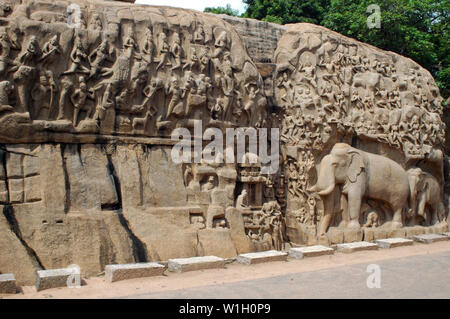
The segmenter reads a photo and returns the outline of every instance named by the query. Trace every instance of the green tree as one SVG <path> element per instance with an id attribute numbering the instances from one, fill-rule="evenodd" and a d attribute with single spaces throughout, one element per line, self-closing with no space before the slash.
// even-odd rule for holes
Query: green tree
<path id="1" fill-rule="evenodd" d="M 206 7 L 203 12 L 207 12 L 217 14 L 224 14 L 232 16 L 239 16 L 239 11 L 235 9 L 232 8 L 230 4 L 227 4 L 226 7 Z"/>
<path id="2" fill-rule="evenodd" d="M 264 21 L 282 24 L 304 22 L 320 24 L 327 7 L 330 0 L 244 0 L 242 1 L 248 5 L 247 9 L 243 16 L 243 17 L 252 18 Z"/>

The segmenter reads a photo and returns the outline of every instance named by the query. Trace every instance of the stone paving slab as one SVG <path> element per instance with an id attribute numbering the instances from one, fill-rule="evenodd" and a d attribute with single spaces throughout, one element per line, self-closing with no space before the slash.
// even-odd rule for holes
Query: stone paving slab
<path id="1" fill-rule="evenodd" d="M 14 274 L 0 274 L 0 294 L 13 294 L 17 293 L 16 281 L 15 278 Z"/>
<path id="2" fill-rule="evenodd" d="M 225 259 L 214 256 L 206 256 L 202 257 L 183 258 L 177 259 L 169 259 L 168 264 L 168 269 L 169 271 L 181 273 L 189 271 L 218 268 L 224 268 L 226 261 Z"/>
<path id="3" fill-rule="evenodd" d="M 125 280 L 129 279 L 149 277 L 156 276 L 162 276 L 165 270 L 165 266 L 158 263 L 137 263 L 135 264 L 130 264 L 108 265 L 105 268 L 105 274 L 109 281 L 109 282 L 113 282 Z"/>
<path id="4" fill-rule="evenodd" d="M 64 269 L 59 269 L 45 270 L 37 271 L 36 280 L 36 290 L 39 291 L 52 288 L 67 287 L 69 283 L 74 284 L 81 283 L 81 274 L 79 269 L 75 268 L 62 268 Z"/>
<path id="5" fill-rule="evenodd" d="M 413 236 L 413 240 L 415 240 L 415 241 L 428 244 L 440 241 L 445 241 L 449 240 L 449 237 L 443 235 L 433 234 L 422 234 L 424 235 L 419 235 Z"/>
<path id="6" fill-rule="evenodd" d="M 284 252 L 272 250 L 270 251 L 258 252 L 254 253 L 250 253 L 238 255 L 237 260 L 238 263 L 249 265 L 251 264 L 255 264 L 276 261 L 286 261 L 287 259 L 288 254 Z"/>
<path id="7" fill-rule="evenodd" d="M 387 238 L 389 239 L 384 239 L 376 240 L 375 243 L 381 248 L 392 248 L 404 246 L 408 246 L 413 245 L 414 241 L 410 239 L 398 238 Z"/>
<path id="8" fill-rule="evenodd" d="M 315 246 L 303 247 L 295 248 L 291 248 L 289 251 L 289 256 L 290 256 L 297 259 L 301 259 L 305 257 L 312 257 L 324 255 L 330 255 L 334 253 L 334 249 L 321 245 L 317 245 Z"/>
<path id="9" fill-rule="evenodd" d="M 338 244 L 336 245 L 337 251 L 339 251 L 345 253 L 350 253 L 359 251 L 372 250 L 376 250 L 378 249 L 378 245 L 374 243 L 364 242 L 345 243 L 343 244 Z"/>

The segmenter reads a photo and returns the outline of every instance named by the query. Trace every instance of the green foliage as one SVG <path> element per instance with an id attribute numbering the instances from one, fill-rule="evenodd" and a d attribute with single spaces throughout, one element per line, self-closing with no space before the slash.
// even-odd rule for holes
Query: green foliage
<path id="1" fill-rule="evenodd" d="M 230 4 L 227 4 L 226 7 L 208 7 L 204 9 L 204 12 L 207 12 L 217 14 L 224 14 L 232 16 L 239 16 L 239 11 L 232 8 Z"/>
<path id="2" fill-rule="evenodd" d="M 252 18 L 264 21 L 282 24 L 305 22 L 319 24 L 321 21 L 324 13 L 324 9 L 328 6 L 329 0 L 249 0 L 242 0 L 249 6 L 243 16 L 243 17 Z"/>

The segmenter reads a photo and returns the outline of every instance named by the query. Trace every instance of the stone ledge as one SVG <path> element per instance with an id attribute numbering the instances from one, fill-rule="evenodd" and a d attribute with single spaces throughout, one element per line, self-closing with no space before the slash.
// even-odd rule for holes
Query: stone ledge
<path id="1" fill-rule="evenodd" d="M 270 251 L 258 252 L 254 253 L 242 254 L 237 257 L 237 262 L 239 263 L 248 265 L 253 264 L 276 261 L 287 261 L 287 258 L 288 254 L 284 252 L 272 250 Z"/>
<path id="2" fill-rule="evenodd" d="M 14 274 L 0 274 L 0 294 L 13 294 L 17 293 L 16 281 L 15 278 Z"/>
<path id="3" fill-rule="evenodd" d="M 449 237 L 450 239 L 450 232 L 447 232 L 443 233 L 443 235 Z"/>
<path id="4" fill-rule="evenodd" d="M 444 235 L 430 234 L 422 234 L 424 235 L 419 235 L 413 236 L 413 240 L 418 241 L 416 242 L 424 243 L 428 244 L 440 241 L 446 241 L 450 238 Z"/>
<path id="5" fill-rule="evenodd" d="M 352 243 L 338 244 L 336 246 L 337 251 L 339 251 L 345 253 L 351 253 L 359 251 L 372 250 L 376 250 L 378 249 L 378 245 L 373 243 L 365 242 L 356 242 Z"/>
<path id="6" fill-rule="evenodd" d="M 375 243 L 381 248 L 393 248 L 402 246 L 406 246 L 413 245 L 413 240 L 409 239 L 399 238 L 387 238 L 389 239 L 384 239 L 376 240 Z"/>
<path id="7" fill-rule="evenodd" d="M 181 273 L 191 271 L 207 269 L 220 268 L 225 268 L 225 259 L 214 256 L 206 256 L 204 257 L 181 258 L 179 259 L 169 259 L 168 264 L 168 270 L 174 272 Z"/>
<path id="8" fill-rule="evenodd" d="M 36 280 L 36 290 L 39 291 L 52 288 L 67 287 L 68 285 L 68 280 L 70 276 L 73 276 L 74 282 L 81 283 L 81 274 L 79 269 L 75 268 L 62 268 L 64 269 L 59 269 L 45 270 L 37 271 Z"/>
<path id="9" fill-rule="evenodd" d="M 324 255 L 330 255 L 334 254 L 334 249 L 324 246 L 320 245 L 316 245 L 316 246 L 303 247 L 297 248 L 291 248 L 289 251 L 289 256 L 294 258 L 297 259 L 301 259 L 305 257 L 314 257 Z"/>
<path id="10" fill-rule="evenodd" d="M 105 275 L 110 282 L 122 281 L 123 280 L 148 277 L 159 276 L 163 275 L 165 270 L 165 266 L 158 263 L 138 263 L 134 264 L 130 264 L 108 265 L 105 268 Z"/>

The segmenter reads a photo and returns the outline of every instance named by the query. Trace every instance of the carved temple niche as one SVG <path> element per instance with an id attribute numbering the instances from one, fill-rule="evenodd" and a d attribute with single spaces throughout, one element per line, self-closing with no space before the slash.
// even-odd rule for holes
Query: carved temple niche
<path id="1" fill-rule="evenodd" d="M 289 28 L 280 40 L 275 56 L 277 67 L 274 77 L 275 100 L 281 113 L 281 137 L 287 187 L 286 221 L 288 236 L 291 241 L 300 244 L 352 242 L 364 239 L 410 235 L 417 226 L 431 226 L 444 229 L 446 225 L 446 212 L 443 205 L 443 179 L 443 149 L 445 145 L 445 125 L 441 119 L 443 113 L 442 100 L 431 74 L 412 61 L 390 52 L 386 52 L 345 37 L 322 27 L 306 24 L 298 24 Z M 374 193 L 374 189 L 386 182 L 391 185 L 388 192 L 380 189 L 380 194 Z M 370 175 L 374 170 L 386 179 L 375 182 L 376 178 Z M 367 178 L 369 185 L 359 185 L 361 178 Z M 355 188 L 362 194 L 355 202 Z M 432 193 L 436 200 L 426 199 Z M 397 179 L 390 181 L 396 173 Z"/>
<path id="2" fill-rule="evenodd" d="M 193 120 L 202 120 L 205 126 L 220 127 L 242 126 L 259 127 L 267 125 L 267 105 L 263 80 L 236 31 L 225 22 L 211 15 L 201 14 L 194 11 L 131 5 L 112 1 L 106 5 L 100 2 L 89 3 L 80 0 L 71 2 L 13 1 L 9 13 L 4 14 L 0 31 L 2 46 L 0 69 L 1 93 L 4 104 L 0 119 L 4 123 L 1 135 L 5 140 L 47 142 L 61 140 L 61 132 L 68 140 L 75 137 L 81 141 L 85 135 L 98 134 L 103 137 L 113 135 L 130 138 L 169 137 L 174 127 L 193 127 Z"/>

